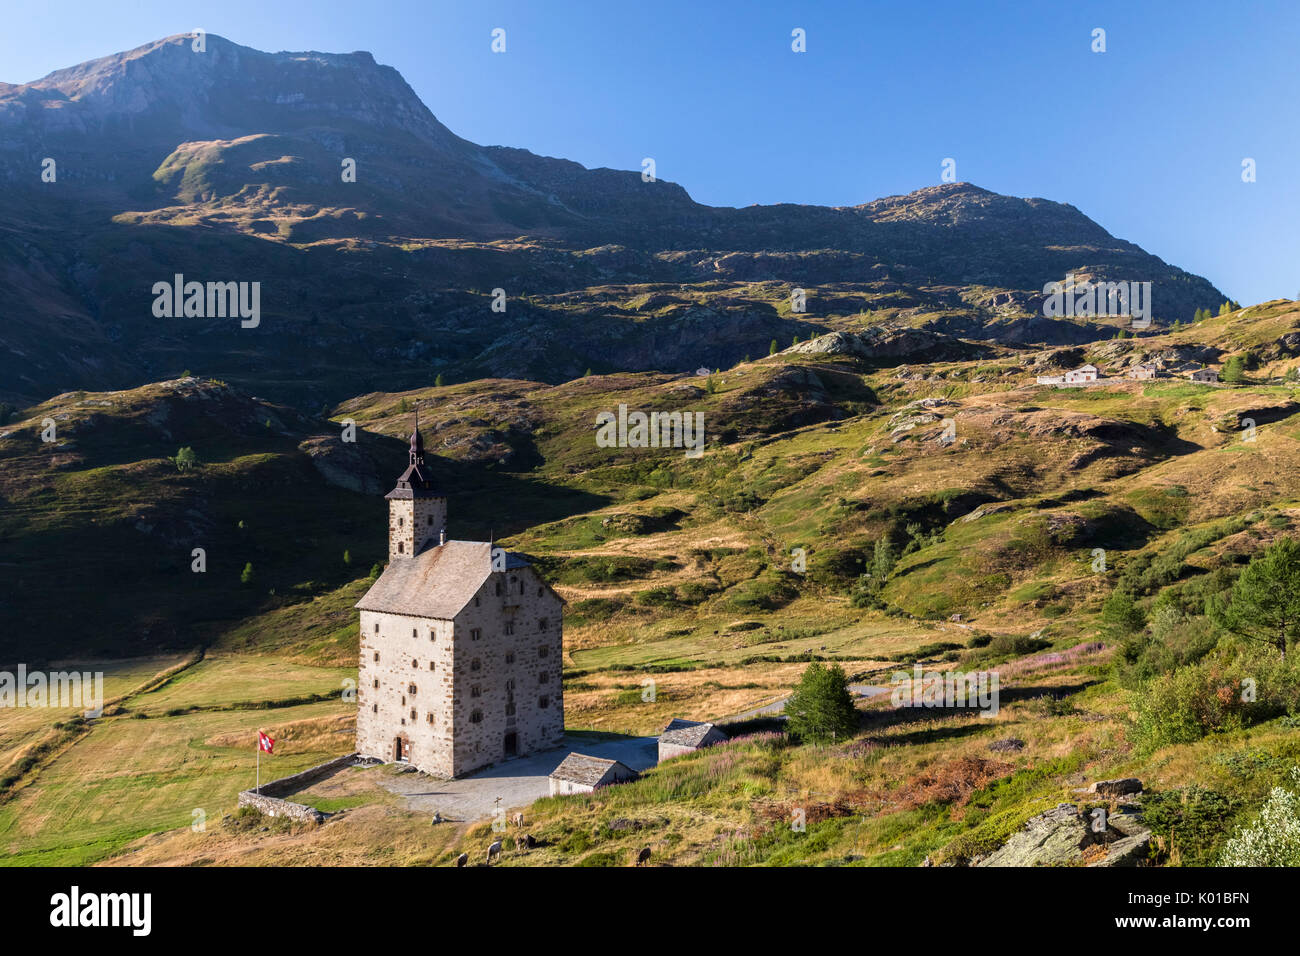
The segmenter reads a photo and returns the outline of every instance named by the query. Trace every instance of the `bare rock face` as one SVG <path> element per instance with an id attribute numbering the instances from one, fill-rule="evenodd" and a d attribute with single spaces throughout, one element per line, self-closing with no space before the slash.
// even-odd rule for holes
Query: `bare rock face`
<path id="1" fill-rule="evenodd" d="M 866 359 L 897 358 L 923 353 L 940 348 L 952 341 L 946 336 L 920 329 L 873 327 L 859 333 L 835 332 L 820 336 L 787 349 L 785 353 L 848 355 Z"/>
<path id="2" fill-rule="evenodd" d="M 354 445 L 342 442 L 336 437 L 315 436 L 299 444 L 300 450 L 309 455 L 315 468 L 328 483 L 356 492 L 369 495 L 380 495 L 387 489 L 374 460 Z"/>

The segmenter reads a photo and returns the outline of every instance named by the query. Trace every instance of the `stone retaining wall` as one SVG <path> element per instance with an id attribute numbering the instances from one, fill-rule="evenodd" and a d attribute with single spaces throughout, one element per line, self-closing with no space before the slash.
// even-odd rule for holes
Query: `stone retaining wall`
<path id="1" fill-rule="evenodd" d="M 298 773 L 271 781 L 261 786 L 260 791 L 252 790 L 241 791 L 238 797 L 238 807 L 250 806 L 268 816 L 282 817 L 318 823 L 322 822 L 325 815 L 314 808 L 282 799 L 282 795 L 294 793 L 307 785 L 350 765 L 358 759 L 358 753 L 351 753 L 325 762 Z"/>

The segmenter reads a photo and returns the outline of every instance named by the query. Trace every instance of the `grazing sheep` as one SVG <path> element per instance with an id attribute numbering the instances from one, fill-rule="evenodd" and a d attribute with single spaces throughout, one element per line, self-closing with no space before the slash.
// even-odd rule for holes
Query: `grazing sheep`
<path id="1" fill-rule="evenodd" d="M 649 847 L 645 847 L 639 851 L 636 861 L 636 866 L 640 866 L 648 862 L 651 857 L 651 850 Z"/>
<path id="2" fill-rule="evenodd" d="M 515 845 L 517 850 L 521 851 L 527 848 L 528 842 L 526 836 L 522 834 L 515 836 Z"/>
<path id="3" fill-rule="evenodd" d="M 469 858 L 467 852 L 462 852 L 456 859 L 456 867 L 461 868 L 466 866 Z"/>
<path id="4" fill-rule="evenodd" d="M 494 856 L 499 860 L 502 848 L 502 843 L 499 838 L 488 847 L 486 862 L 490 866 Z"/>
<path id="5" fill-rule="evenodd" d="M 516 827 L 522 829 L 524 826 L 524 816 L 522 812 L 519 812 L 513 815 L 512 820 Z"/>

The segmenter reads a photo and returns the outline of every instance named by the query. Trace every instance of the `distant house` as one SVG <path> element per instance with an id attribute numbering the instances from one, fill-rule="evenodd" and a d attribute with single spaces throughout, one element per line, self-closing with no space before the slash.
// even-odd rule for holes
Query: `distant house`
<path id="1" fill-rule="evenodd" d="M 1138 380 L 1153 379 L 1158 376 L 1159 369 L 1155 364 L 1149 363 L 1144 363 L 1131 367 L 1127 374 L 1130 379 Z"/>
<path id="2" fill-rule="evenodd" d="M 1194 370 L 1190 373 L 1190 380 L 1197 382 L 1202 382 L 1215 383 L 1219 381 L 1219 376 L 1217 371 L 1209 368 L 1203 368 Z"/>
<path id="3" fill-rule="evenodd" d="M 571 753 L 549 775 L 549 792 L 551 796 L 578 793 L 589 793 L 600 787 L 635 779 L 639 775 L 619 761 Z"/>
<path id="4" fill-rule="evenodd" d="M 1067 384 L 1097 381 L 1100 369 L 1094 365 L 1086 364 L 1079 368 L 1065 373 L 1064 380 Z"/>
<path id="5" fill-rule="evenodd" d="M 728 739 L 726 734 L 711 723 L 698 722 L 674 718 L 664 729 L 658 739 L 658 761 L 662 762 L 669 758 L 692 752 Z"/>

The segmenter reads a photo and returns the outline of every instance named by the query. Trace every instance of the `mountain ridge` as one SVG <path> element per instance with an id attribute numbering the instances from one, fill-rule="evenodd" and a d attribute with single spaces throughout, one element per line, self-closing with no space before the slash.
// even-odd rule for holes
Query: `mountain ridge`
<path id="1" fill-rule="evenodd" d="M 380 388 L 412 388 L 438 375 L 524 377 L 557 382 L 595 371 L 719 368 L 767 351 L 770 341 L 887 323 L 919 327 L 960 338 L 1041 345 L 1072 344 L 1113 335 L 1114 322 L 1061 321 L 1040 314 L 1041 288 L 1071 272 L 1106 280 L 1153 281 L 1157 320 L 1186 319 L 1226 298 L 1209 283 L 1115 237 L 1072 205 L 1004 196 L 968 183 L 941 184 L 852 206 L 767 205 L 735 208 L 701 205 L 680 185 L 502 146 L 479 146 L 447 130 L 396 70 L 363 53 L 263 53 L 208 33 L 202 54 L 181 34 L 0 89 L 0 180 L 9 186 L 0 213 L 0 301 L 15 318 L 0 335 L 0 400 L 28 403 L 71 388 L 126 388 L 193 369 L 281 400 L 317 407 Z M 217 319 L 159 325 L 147 290 L 178 273 L 204 280 L 261 282 L 266 324 L 242 335 Z M 806 290 L 807 312 L 792 308 L 793 289 Z M 54 162 L 55 182 L 40 180 L 47 159 Z M 341 174 L 348 159 L 356 163 L 355 183 Z M 502 289 L 507 312 L 493 311 Z"/>

